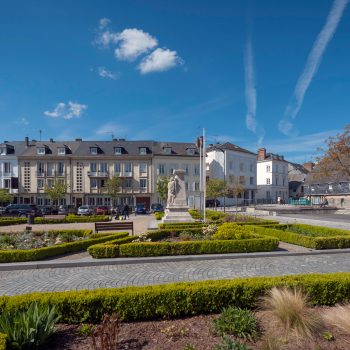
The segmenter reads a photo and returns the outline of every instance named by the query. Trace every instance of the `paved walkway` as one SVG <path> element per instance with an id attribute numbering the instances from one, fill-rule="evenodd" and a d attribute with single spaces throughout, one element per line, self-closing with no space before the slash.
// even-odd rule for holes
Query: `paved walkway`
<path id="1" fill-rule="evenodd" d="M 312 273 L 345 272 L 350 271 L 350 253 L 329 254 L 328 253 L 316 255 L 292 256 L 258 257 L 252 258 L 192 261 L 183 261 L 120 265 L 65 268 L 30 270 L 6 271 L 0 272 L 0 295 L 12 295 L 28 293 L 38 291 L 57 291 L 90 289 L 110 287 L 135 286 L 169 283 L 173 282 L 225 279 L 240 277 L 263 276 L 275 276 L 291 274 Z"/>

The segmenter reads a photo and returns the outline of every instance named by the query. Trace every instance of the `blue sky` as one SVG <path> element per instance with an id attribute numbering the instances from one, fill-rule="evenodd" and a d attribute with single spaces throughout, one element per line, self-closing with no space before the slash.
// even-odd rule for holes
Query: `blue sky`
<path id="1" fill-rule="evenodd" d="M 112 135 L 117 138 L 180 141 L 192 141 L 205 126 L 209 142 L 230 141 L 254 151 L 260 146 L 284 155 L 290 160 L 304 162 L 315 156 L 317 147 L 322 145 L 325 138 L 338 132 L 350 121 L 350 99 L 346 96 L 350 88 L 350 7 L 347 0 L 284 0 L 227 1 L 221 0 L 190 0 L 66 1 L 23 1 L 3 1 L 0 16 L 0 94 L 1 140 L 39 139 L 39 129 L 43 139 L 111 139 Z"/>

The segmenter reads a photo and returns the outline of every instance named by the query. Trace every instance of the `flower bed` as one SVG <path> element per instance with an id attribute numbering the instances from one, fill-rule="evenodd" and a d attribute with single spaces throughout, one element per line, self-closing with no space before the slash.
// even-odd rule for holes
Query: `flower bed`
<path id="1" fill-rule="evenodd" d="M 76 236 L 77 235 L 81 234 L 81 237 L 85 237 L 85 239 L 43 247 L 31 249 L 22 249 L 0 250 L 0 263 L 31 261 L 39 260 L 58 255 L 73 252 L 85 250 L 92 245 L 109 241 L 128 236 L 128 232 L 93 234 L 91 230 L 69 230 L 69 232 L 75 231 Z M 56 231 L 58 236 L 66 233 L 67 235 L 68 230 L 63 231 Z M 53 230 L 48 232 L 54 232 Z"/>

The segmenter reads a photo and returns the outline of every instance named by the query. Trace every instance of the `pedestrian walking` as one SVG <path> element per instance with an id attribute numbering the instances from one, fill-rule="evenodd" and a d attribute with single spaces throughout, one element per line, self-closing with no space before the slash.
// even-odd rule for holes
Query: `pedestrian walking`
<path id="1" fill-rule="evenodd" d="M 129 213 L 130 209 L 128 205 L 129 204 L 125 204 L 124 208 L 123 209 L 124 220 L 126 220 L 127 217 L 129 220 Z"/>

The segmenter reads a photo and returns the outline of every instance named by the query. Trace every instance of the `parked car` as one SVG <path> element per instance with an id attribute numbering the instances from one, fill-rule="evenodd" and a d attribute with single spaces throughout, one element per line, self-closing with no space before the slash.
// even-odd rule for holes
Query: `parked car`
<path id="1" fill-rule="evenodd" d="M 220 206 L 220 201 L 216 199 L 207 199 L 206 202 L 206 207 L 216 207 Z"/>
<path id="2" fill-rule="evenodd" d="M 94 212 L 94 210 L 92 206 L 88 205 L 83 205 L 79 207 L 78 210 L 77 214 L 80 215 L 92 215 Z"/>
<path id="3" fill-rule="evenodd" d="M 112 212 L 111 211 L 110 207 L 106 206 L 97 206 L 94 211 L 96 215 L 108 215 Z"/>
<path id="4" fill-rule="evenodd" d="M 146 209 L 145 204 L 136 204 L 135 213 L 135 215 L 142 214 L 147 214 L 147 213 Z"/>
<path id="5" fill-rule="evenodd" d="M 40 210 L 36 205 L 30 204 L 9 204 L 5 209 L 3 216 L 22 217 L 26 217 L 29 215 L 27 214 L 32 214 L 35 216 L 42 216 L 42 214 Z"/>
<path id="6" fill-rule="evenodd" d="M 58 214 L 58 209 L 51 206 L 43 206 L 45 207 L 41 207 L 40 209 L 43 215 L 54 215 Z"/>
<path id="7" fill-rule="evenodd" d="M 77 208 L 72 205 L 60 205 L 58 209 L 58 214 L 63 215 L 73 214 L 77 214 Z"/>
<path id="8" fill-rule="evenodd" d="M 155 213 L 156 212 L 163 212 L 164 210 L 164 209 L 163 205 L 159 203 L 154 203 L 156 204 L 152 204 L 151 207 L 151 212 Z"/>
<path id="9" fill-rule="evenodd" d="M 5 207 L 0 207 L 0 215 L 2 215 L 5 211 Z"/>

